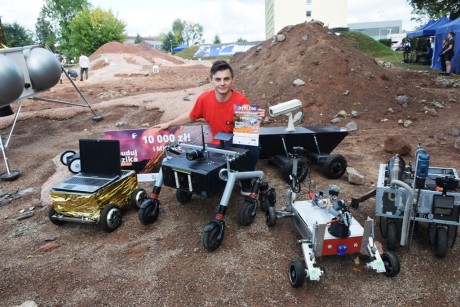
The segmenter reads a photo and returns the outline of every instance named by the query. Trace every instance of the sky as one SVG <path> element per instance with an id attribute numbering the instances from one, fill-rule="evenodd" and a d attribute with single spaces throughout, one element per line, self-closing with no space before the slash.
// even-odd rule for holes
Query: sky
<path id="1" fill-rule="evenodd" d="M 204 29 L 203 37 L 207 43 L 211 43 L 217 34 L 223 42 L 233 42 L 240 38 L 250 41 L 258 41 L 265 40 L 265 13 L 264 8 L 266 0 L 129 0 L 88 0 L 95 7 L 99 7 L 105 10 L 111 10 L 117 18 L 125 22 L 128 35 L 135 36 L 139 34 L 144 37 L 153 36 L 168 32 L 171 28 L 174 20 L 178 18 L 183 20 L 201 24 Z M 403 30 L 410 31 L 420 26 L 411 21 L 411 8 L 405 0 L 348 0 L 348 23 L 390 20 L 403 20 Z M 37 19 L 44 0 L 0 0 L 0 15 L 3 23 L 11 23 L 16 22 L 29 30 L 34 31 Z"/>

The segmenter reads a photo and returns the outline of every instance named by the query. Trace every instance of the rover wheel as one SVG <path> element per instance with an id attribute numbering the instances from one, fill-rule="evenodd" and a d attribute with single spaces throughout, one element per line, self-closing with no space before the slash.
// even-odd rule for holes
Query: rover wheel
<path id="1" fill-rule="evenodd" d="M 390 221 L 387 225 L 387 232 L 388 236 L 387 237 L 387 245 L 389 250 L 395 250 L 397 247 L 398 240 L 397 239 L 397 223 L 395 222 Z"/>
<path id="2" fill-rule="evenodd" d="M 53 215 L 57 214 L 56 213 L 55 208 L 54 210 L 54 205 L 51 205 L 49 208 L 48 212 L 48 216 L 51 222 L 56 225 L 62 225 L 66 222 L 53 218 Z"/>
<path id="3" fill-rule="evenodd" d="M 188 191 L 185 191 L 180 189 L 176 189 L 176 198 L 178 202 L 182 203 L 186 203 L 190 201 L 192 197 L 193 193 Z"/>
<path id="4" fill-rule="evenodd" d="M 347 167 L 347 163 L 346 158 L 339 154 L 332 154 L 327 158 L 323 165 L 323 171 L 326 178 L 331 179 L 337 179 L 341 177 L 345 172 Z"/>
<path id="5" fill-rule="evenodd" d="M 75 174 L 79 173 L 81 170 L 81 162 L 80 158 L 74 158 L 69 162 L 68 167 L 69 171 Z"/>
<path id="6" fill-rule="evenodd" d="M 288 276 L 291 286 L 295 287 L 299 287 L 303 284 L 306 277 L 306 274 L 304 264 L 300 261 L 292 261 L 289 267 Z"/>
<path id="7" fill-rule="evenodd" d="M 297 162 L 297 167 L 296 174 L 298 182 L 303 182 L 308 175 L 309 171 L 308 162 L 307 164 L 307 159 L 303 158 L 299 158 Z M 282 176 L 286 182 L 290 183 L 290 176 L 292 172 L 292 169 L 293 161 L 291 158 L 282 168 Z"/>
<path id="8" fill-rule="evenodd" d="M 273 206 L 269 206 L 267 210 L 265 211 L 266 217 L 266 223 L 268 227 L 273 227 L 276 225 L 276 221 L 277 221 L 275 208 Z"/>
<path id="9" fill-rule="evenodd" d="M 224 236 L 224 232 L 225 228 L 223 224 L 222 225 L 216 224 L 211 230 L 207 231 L 203 231 L 202 238 L 202 240 L 203 246 L 205 250 L 210 252 L 216 250 L 221 244 L 223 240 Z"/>
<path id="10" fill-rule="evenodd" d="M 388 233 L 388 219 L 385 217 L 380 217 L 379 222 L 379 228 L 381 235 L 383 239 L 387 239 Z"/>
<path id="11" fill-rule="evenodd" d="M 112 232 L 120 226 L 122 222 L 122 215 L 120 210 L 119 207 L 113 204 L 111 204 L 107 206 L 101 211 L 100 221 L 101 227 L 104 231 L 108 232 Z"/>
<path id="12" fill-rule="evenodd" d="M 386 252 L 381 255 L 382 260 L 384 264 L 386 272 L 385 273 L 386 276 L 391 277 L 396 276 L 400 271 L 400 264 L 399 260 L 396 256 L 396 255 L 390 252 Z"/>
<path id="13" fill-rule="evenodd" d="M 435 248 L 435 254 L 438 258 L 442 258 L 446 256 L 448 248 L 447 232 L 446 228 L 442 227 L 437 227 L 436 233 Z"/>
<path id="14" fill-rule="evenodd" d="M 254 220 L 256 215 L 256 203 L 251 201 L 244 201 L 241 205 L 239 210 L 238 219 L 239 223 L 244 226 L 250 225 Z"/>
<path id="15" fill-rule="evenodd" d="M 76 152 L 72 150 L 67 150 L 62 153 L 60 157 L 60 161 L 63 165 L 67 165 L 68 163 L 68 159 L 72 156 L 76 154 Z"/>
<path id="16" fill-rule="evenodd" d="M 140 206 L 147 197 L 147 193 L 144 189 L 138 188 L 139 189 L 135 189 L 131 194 L 131 197 L 130 202 L 131 206 L 136 209 L 136 210 L 140 208 Z"/>
<path id="17" fill-rule="evenodd" d="M 138 212 L 138 217 L 142 224 L 147 225 L 154 223 L 157 219 L 159 215 L 159 212 L 160 204 L 159 200 L 148 198 L 141 204 L 141 206 Z"/>

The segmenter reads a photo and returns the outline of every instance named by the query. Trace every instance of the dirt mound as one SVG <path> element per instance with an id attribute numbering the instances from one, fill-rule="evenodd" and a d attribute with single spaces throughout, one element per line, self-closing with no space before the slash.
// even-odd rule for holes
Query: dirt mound
<path id="1" fill-rule="evenodd" d="M 302 101 L 304 109 L 309 115 L 309 124 L 319 124 L 327 122 L 342 109 L 349 113 L 353 110 L 364 112 L 371 112 L 384 115 L 389 107 L 397 108 L 395 97 L 401 95 L 429 100 L 433 96 L 428 92 L 421 91 L 409 85 L 432 84 L 426 75 L 395 68 L 385 68 L 375 60 L 364 55 L 349 44 L 341 37 L 319 24 L 313 22 L 284 27 L 273 40 L 268 40 L 244 53 L 237 54 L 230 60 L 236 75 L 235 87 L 246 94 L 252 103 L 263 105 L 274 104 L 296 98 Z M 292 84 L 297 78 L 306 83 L 300 86 Z"/>
<path id="2" fill-rule="evenodd" d="M 128 44 L 124 44 L 117 42 L 110 42 L 103 45 L 94 52 L 90 57 L 91 61 L 95 60 L 104 54 L 115 54 L 120 53 L 131 54 L 139 56 L 144 58 L 149 61 L 152 61 L 152 59 L 159 59 L 176 64 L 183 64 L 183 62 L 172 56 L 168 54 L 154 48 L 148 44 L 144 42 L 134 45 Z"/>

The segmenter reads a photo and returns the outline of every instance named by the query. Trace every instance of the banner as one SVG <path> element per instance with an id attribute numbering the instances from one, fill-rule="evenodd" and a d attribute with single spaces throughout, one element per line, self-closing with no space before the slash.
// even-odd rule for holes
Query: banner
<path id="1" fill-rule="evenodd" d="M 139 181 L 150 181 L 154 178 L 154 174 L 159 172 L 160 166 L 165 154 L 165 146 L 175 143 L 184 143 L 202 145 L 202 138 L 204 137 L 205 144 L 211 142 L 212 138 L 211 131 L 207 125 L 203 125 L 203 136 L 202 135 L 202 126 L 178 126 L 156 132 L 152 128 L 141 129 L 104 131 L 104 139 L 115 140 L 119 140 L 120 144 L 121 165 L 123 169 L 135 170 L 138 174 L 138 178 L 145 178 Z"/>
<path id="2" fill-rule="evenodd" d="M 262 42 L 237 42 L 239 43 L 224 44 L 201 45 L 194 55 L 193 57 L 196 58 L 217 57 L 222 56 L 220 57 L 226 56 L 224 57 L 232 56 L 236 53 L 240 52 L 244 52 L 257 45 Z"/>

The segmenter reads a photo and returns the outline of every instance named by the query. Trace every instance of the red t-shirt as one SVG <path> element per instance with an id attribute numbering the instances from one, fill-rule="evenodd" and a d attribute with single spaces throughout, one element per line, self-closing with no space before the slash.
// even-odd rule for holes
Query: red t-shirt
<path id="1" fill-rule="evenodd" d="M 189 115 L 191 119 L 196 120 L 203 118 L 209 124 L 213 138 L 218 132 L 233 133 L 234 123 L 234 104 L 249 104 L 248 98 L 242 94 L 232 89 L 232 94 L 228 100 L 224 102 L 217 101 L 214 89 L 203 93 L 199 96 L 192 110 Z M 219 141 L 213 139 L 212 143 L 219 144 Z"/>

